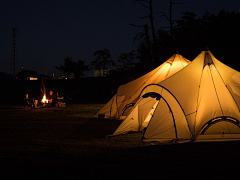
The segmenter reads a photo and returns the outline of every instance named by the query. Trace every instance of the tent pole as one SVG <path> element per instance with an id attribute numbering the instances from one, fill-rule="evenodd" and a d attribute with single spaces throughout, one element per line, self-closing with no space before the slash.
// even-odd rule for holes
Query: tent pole
<path id="1" fill-rule="evenodd" d="M 216 88 L 212 74 L 212 72 L 210 68 L 210 64 L 209 66 L 209 70 L 211 74 L 212 81 L 214 86 L 215 91 L 218 101 L 222 114 L 223 117 L 224 115 L 223 110 L 220 102 L 218 94 Z M 213 66 L 217 69 L 215 66 L 215 65 Z"/>
<path id="2" fill-rule="evenodd" d="M 234 97 L 226 84 L 223 79 L 218 69 L 216 68 L 217 71 L 222 80 L 228 91 L 232 97 L 234 101 L 238 108 L 238 109 L 240 113 L 240 109 Z"/>
<path id="3" fill-rule="evenodd" d="M 146 139 L 144 137 L 145 133 L 147 129 L 147 127 L 145 131 L 145 132 L 144 132 L 140 142 L 138 146 L 139 148 L 141 144 L 141 142 L 144 140 L 142 139 Z M 158 106 L 161 99 L 161 97 L 158 101 L 158 103 L 152 116 L 153 117 L 156 110 Z M 153 118 L 151 118 L 148 124 L 150 124 L 150 123 L 152 119 Z"/>
<path id="4" fill-rule="evenodd" d="M 159 100 L 158 105 L 157 104 L 155 111 L 154 110 L 154 114 L 158 106 L 161 99 L 163 99 L 163 100 L 167 105 L 171 113 L 173 119 L 174 129 L 175 127 L 175 131 L 176 141 L 178 139 L 177 132 L 176 124 L 174 116 L 172 111 L 169 105 L 165 99 L 161 96 Z M 143 139 L 144 139 L 144 134 L 145 136 L 146 131 L 145 131 L 140 142 L 139 146 L 140 146 Z M 152 117 L 151 120 L 150 119 L 149 124 L 151 123 Z"/>

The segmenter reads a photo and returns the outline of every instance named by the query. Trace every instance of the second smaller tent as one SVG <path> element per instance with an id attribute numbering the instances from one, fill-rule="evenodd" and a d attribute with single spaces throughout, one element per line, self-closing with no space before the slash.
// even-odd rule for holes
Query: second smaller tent
<path id="1" fill-rule="evenodd" d="M 168 78 L 186 66 L 191 62 L 178 53 L 177 53 L 172 56 L 166 61 L 162 64 L 153 70 L 137 79 L 130 82 L 126 84 L 122 85 L 118 88 L 117 92 L 111 100 L 94 116 L 97 117 L 100 115 L 104 115 L 104 118 L 108 118 L 125 119 L 126 117 L 131 111 L 135 104 L 139 99 L 140 95 L 142 91 L 147 85 L 152 84 L 158 83 Z"/>

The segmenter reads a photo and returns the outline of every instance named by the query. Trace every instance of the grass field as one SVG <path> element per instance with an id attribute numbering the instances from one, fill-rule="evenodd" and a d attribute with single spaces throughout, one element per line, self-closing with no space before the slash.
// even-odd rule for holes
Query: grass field
<path id="1" fill-rule="evenodd" d="M 112 137 L 105 137 L 114 132 L 121 122 L 117 120 L 96 119 L 92 118 L 97 111 L 104 105 L 102 104 L 67 104 L 66 108 L 48 108 L 30 109 L 19 106 L 0 106 L 0 179 L 17 179 L 21 178 L 28 179 L 97 179 L 101 178 L 128 179 L 144 179 L 148 178 L 169 179 L 183 178 L 188 179 L 230 179 L 234 177 L 239 177 L 240 172 L 240 144 L 237 142 L 213 143 L 198 143 L 160 146 L 142 147 L 138 147 L 142 136 L 142 133 L 133 133 Z"/>

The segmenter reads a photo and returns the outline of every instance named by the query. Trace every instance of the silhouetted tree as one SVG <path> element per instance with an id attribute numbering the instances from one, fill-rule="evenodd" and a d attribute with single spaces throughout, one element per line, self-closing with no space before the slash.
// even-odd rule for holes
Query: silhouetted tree
<path id="1" fill-rule="evenodd" d="M 136 54 L 135 50 L 130 51 L 132 52 L 126 53 L 121 53 L 118 58 L 117 62 L 120 63 L 120 67 L 124 69 L 130 69 L 135 67 L 136 59 Z"/>
<path id="2" fill-rule="evenodd" d="M 149 11 L 148 15 L 142 16 L 138 17 L 141 19 L 149 19 L 150 23 L 150 27 L 152 34 L 151 51 L 151 56 L 149 60 L 148 58 L 149 63 L 152 63 L 149 61 L 156 61 L 156 37 L 154 21 L 155 20 L 154 17 L 153 7 L 152 3 L 153 5 L 153 0 L 135 0 L 135 2 L 137 2 L 142 6 L 148 9 Z M 148 39 L 149 43 L 151 41 L 149 36 L 148 35 Z M 146 28 L 145 24 L 144 27 L 145 28 Z M 140 27 L 142 26 L 138 26 L 136 27 Z M 149 45 L 148 47 L 150 47 Z"/>
<path id="3" fill-rule="evenodd" d="M 142 27 L 144 27 L 143 32 L 138 33 L 134 38 L 134 42 L 138 41 L 139 43 L 137 47 L 137 57 L 139 60 L 141 64 L 150 63 L 152 60 L 152 43 L 149 36 L 148 29 L 148 25 L 146 24 Z"/>
<path id="4" fill-rule="evenodd" d="M 67 79 L 69 79 L 69 75 L 72 73 L 73 73 L 75 78 L 80 78 L 80 76 L 84 75 L 84 71 L 87 71 L 89 66 L 85 65 L 85 61 L 81 60 L 80 60 L 76 62 L 72 60 L 73 59 L 68 57 L 64 59 L 64 65 L 60 65 L 59 67 L 56 66 L 55 68 L 63 72 L 67 75 Z"/>
<path id="5" fill-rule="evenodd" d="M 182 54 L 187 54 L 189 59 L 194 59 L 199 52 L 207 45 L 211 51 L 216 54 L 219 59 L 226 64 L 237 69 L 240 69 L 237 59 L 239 59 L 238 46 L 240 39 L 239 33 L 240 31 L 240 26 L 238 22 L 240 21 L 240 13 L 232 12 L 222 10 L 216 15 L 207 12 L 201 17 L 197 18 L 196 14 L 188 12 L 183 13 L 183 15 L 180 20 L 176 21 L 177 25 L 174 31 L 175 38 L 178 45 L 178 49 Z"/>
<path id="6" fill-rule="evenodd" d="M 84 72 L 89 70 L 89 69 L 88 65 L 85 65 L 85 61 L 81 60 L 79 60 L 76 62 L 73 61 L 73 69 L 74 77 L 78 79 L 79 78 L 84 75 Z"/>
<path id="7" fill-rule="evenodd" d="M 154 12 L 153 11 L 152 0 L 136 0 L 136 2 L 137 2 L 142 6 L 148 9 L 149 9 L 149 14 L 145 16 L 141 17 L 138 17 L 142 19 L 147 18 L 149 18 L 151 26 L 152 33 L 153 45 L 156 41 L 156 35 L 155 31 L 154 18 L 154 14 L 153 16 Z"/>
<path id="8" fill-rule="evenodd" d="M 160 11 L 161 16 L 164 16 L 169 22 L 169 27 L 166 27 L 171 29 L 169 31 L 171 36 L 173 39 L 173 31 L 174 25 L 173 27 L 174 21 L 172 18 L 172 8 L 173 10 L 172 6 L 178 4 L 178 5 L 181 4 L 187 4 L 185 3 L 176 2 L 173 0 L 169 0 L 169 15 L 165 14 L 167 13 L 161 12 Z"/>
<path id="9" fill-rule="evenodd" d="M 148 34 L 148 30 L 147 25 L 136 27 L 144 27 L 143 31 L 137 34 L 133 41 L 138 42 L 136 51 L 140 64 L 145 64 L 145 66 L 138 65 L 139 71 L 147 72 L 163 62 L 173 54 L 177 51 L 184 55 L 188 59 L 192 60 L 207 46 L 222 62 L 235 69 L 240 71 L 240 56 L 238 52 L 238 45 L 240 41 L 240 26 L 238 22 L 240 22 L 240 12 L 229 12 L 225 10 L 221 10 L 216 15 L 208 12 L 199 17 L 194 13 L 190 12 L 186 12 L 182 13 L 182 17 L 178 20 L 176 20 L 174 25 L 172 28 L 174 38 L 172 38 L 170 31 L 163 30 L 163 28 L 159 29 L 156 34 L 155 51 L 153 47 L 153 42 Z M 149 59 L 156 59 L 156 63 L 152 63 Z M 153 51 L 155 52 L 153 58 Z"/>
<path id="10" fill-rule="evenodd" d="M 95 52 L 94 52 L 93 56 L 94 54 L 94 59 L 91 63 L 90 65 L 96 70 L 99 70 L 101 73 L 101 69 L 103 73 L 102 75 L 104 75 L 105 71 L 106 69 L 107 71 L 107 67 L 112 66 L 116 66 L 115 62 L 114 61 L 113 59 L 112 61 L 110 50 L 105 48 L 106 49 L 99 50 Z"/>
<path id="11" fill-rule="evenodd" d="M 157 52 L 157 57 L 158 61 L 155 64 L 156 67 L 164 62 L 171 56 L 178 51 L 176 43 L 169 32 L 163 29 L 159 29 L 157 32 L 156 36 L 157 40 L 156 44 Z"/>
<path id="12" fill-rule="evenodd" d="M 72 60 L 73 59 L 68 57 L 64 59 L 64 65 L 60 65 L 59 68 L 57 65 L 55 68 L 65 73 L 66 73 L 67 77 L 67 79 L 69 79 L 69 75 L 73 72 L 74 67 L 73 63 L 74 64 Z"/>

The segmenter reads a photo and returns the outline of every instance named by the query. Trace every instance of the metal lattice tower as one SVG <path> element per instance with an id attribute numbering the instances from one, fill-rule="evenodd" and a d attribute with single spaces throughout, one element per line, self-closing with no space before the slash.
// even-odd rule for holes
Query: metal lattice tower
<path id="1" fill-rule="evenodd" d="M 19 28 L 14 28 L 13 26 L 12 31 L 12 47 L 11 62 L 11 75 L 12 73 L 14 80 L 16 77 L 17 64 L 17 60 L 16 51 L 17 53 L 16 48 L 16 37 L 18 29 Z"/>

